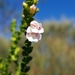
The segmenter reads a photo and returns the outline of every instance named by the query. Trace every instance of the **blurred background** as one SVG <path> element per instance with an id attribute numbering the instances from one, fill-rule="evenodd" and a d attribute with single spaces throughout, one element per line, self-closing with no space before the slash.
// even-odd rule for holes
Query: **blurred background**
<path id="1" fill-rule="evenodd" d="M 32 45 L 34 45 L 34 49 L 32 53 L 30 54 L 33 56 L 33 60 L 31 61 L 29 65 L 31 66 L 31 70 L 29 71 L 29 75 L 75 75 L 75 0 L 39 0 L 39 4 L 38 2 L 37 7 L 41 10 L 34 16 L 35 20 L 36 20 L 42 23 L 45 31 L 43 34 L 42 40 L 35 44 Z M 10 39 L 11 35 L 10 30 L 10 26 L 12 19 L 16 19 L 17 21 L 17 27 L 22 24 L 20 23 L 22 18 L 21 19 L 22 11 L 22 2 L 25 0 L 0 0 L 0 57 L 4 58 L 7 57 L 8 53 L 8 49 L 10 48 Z M 23 36 L 19 42 L 18 46 L 21 47 L 22 47 L 24 40 L 25 40 L 25 36 L 23 34 Z M 22 57 L 21 52 L 19 54 L 20 56 L 20 60 Z M 11 68 L 12 70 L 15 68 Z M 16 73 L 12 74 L 15 75 L 15 74 Z"/>

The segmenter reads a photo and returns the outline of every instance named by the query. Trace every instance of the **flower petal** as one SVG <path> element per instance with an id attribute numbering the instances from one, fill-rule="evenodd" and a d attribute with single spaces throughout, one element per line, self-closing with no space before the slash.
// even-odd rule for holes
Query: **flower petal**
<path id="1" fill-rule="evenodd" d="M 42 36 L 41 34 L 37 33 L 28 33 L 27 32 L 26 37 L 30 42 L 38 42 L 38 40 L 41 40 Z"/>
<path id="2" fill-rule="evenodd" d="M 26 31 L 28 33 L 32 32 L 31 31 L 31 27 L 29 26 Z"/>

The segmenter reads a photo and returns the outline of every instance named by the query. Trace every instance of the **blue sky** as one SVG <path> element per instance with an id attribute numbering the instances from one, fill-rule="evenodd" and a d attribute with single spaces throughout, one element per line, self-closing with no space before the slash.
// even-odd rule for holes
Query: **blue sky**
<path id="1" fill-rule="evenodd" d="M 38 8 L 39 7 L 40 8 L 40 12 L 37 13 L 36 18 L 41 20 L 45 20 L 53 18 L 55 18 L 59 20 L 60 20 L 61 17 L 64 16 L 68 18 L 75 18 L 75 0 L 39 0 Z"/>
<path id="2" fill-rule="evenodd" d="M 54 18 L 60 20 L 61 17 L 64 16 L 68 18 L 75 18 L 75 0 L 39 0 L 39 4 L 38 2 L 37 7 L 41 10 L 35 15 L 35 19 L 42 21 L 52 19 L 50 18 Z M 22 9 L 22 2 L 25 0 L 0 0 L 0 7 L 3 3 L 4 10 L 1 8 L 0 9 L 0 26 L 3 20 L 3 25 L 4 23 L 7 24 L 11 21 L 12 18 L 16 18 L 18 22 L 19 23 L 21 19 Z M 4 11 L 4 13 L 2 12 Z"/>
<path id="3" fill-rule="evenodd" d="M 74 18 L 75 18 L 75 0 L 39 0 L 38 5 L 37 3 L 37 7 L 41 10 L 33 17 L 37 20 L 39 21 L 52 20 L 50 19 L 55 18 L 57 20 L 61 20 L 61 17 L 64 16 L 69 19 Z M 1 27 L 5 27 L 5 25 L 7 29 L 8 27 L 8 25 L 10 25 L 12 19 L 15 18 L 16 18 L 18 24 L 20 24 L 22 11 L 22 2 L 25 0 L 0 0 L 0 32 L 4 29 Z"/>

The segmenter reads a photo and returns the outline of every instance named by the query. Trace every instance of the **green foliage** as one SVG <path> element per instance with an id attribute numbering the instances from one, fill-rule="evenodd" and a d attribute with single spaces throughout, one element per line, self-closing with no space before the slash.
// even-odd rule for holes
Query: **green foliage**
<path id="1" fill-rule="evenodd" d="M 31 21 L 35 19 L 32 17 L 36 14 L 30 14 L 29 11 L 29 7 L 33 4 L 35 4 L 36 5 L 38 1 L 36 0 L 31 0 L 33 1 L 27 0 L 23 6 L 23 14 L 21 23 L 19 31 L 16 30 L 16 20 L 13 20 L 11 24 L 11 34 L 12 34 L 11 38 L 11 42 L 10 42 L 3 38 L 0 38 L 0 56 L 3 58 L 0 58 L 0 75 L 28 75 L 28 70 L 30 75 L 74 75 L 75 73 L 75 65 L 74 67 L 75 61 L 75 27 L 70 23 L 64 23 L 66 22 L 60 23 L 54 23 L 56 22 L 50 23 L 43 23 L 44 28 L 45 30 L 45 34 L 44 32 L 42 41 L 38 42 L 37 45 L 25 39 L 26 30 L 28 26 L 29 26 Z M 31 63 L 32 57 L 33 56 L 34 57 L 33 61 Z M 34 45 L 34 49 L 33 50 L 33 45 Z M 31 54 L 31 52 L 33 51 L 33 53 Z M 30 57 L 30 54 L 32 55 Z M 31 66 L 31 71 L 30 69 Z"/>
<path id="2" fill-rule="evenodd" d="M 32 44 L 34 45 L 34 50 L 32 46 L 28 47 L 29 48 L 28 50 L 27 47 L 23 46 L 24 44 L 24 40 L 26 39 L 22 39 L 24 38 L 24 35 L 23 35 L 21 40 L 20 41 L 18 47 L 22 48 L 20 47 L 22 47 L 24 52 L 20 52 L 20 58 L 18 62 L 20 63 L 21 58 L 23 62 L 22 61 L 21 65 L 22 67 L 23 65 L 24 69 L 21 70 L 25 72 L 26 72 L 30 69 L 29 74 L 32 75 L 74 75 L 75 73 L 75 49 L 74 36 L 75 36 L 74 32 L 75 28 L 74 27 L 71 23 L 67 23 L 67 24 L 63 22 L 63 25 L 62 23 L 58 23 L 57 26 L 55 22 L 54 25 L 52 24 L 54 23 L 49 23 L 47 24 L 43 23 L 43 26 L 45 30 L 45 33 L 43 35 L 43 39 L 36 44 Z M 3 44 L 1 43 L 5 44 L 1 47 L 4 47 L 2 49 L 6 47 L 8 48 L 6 49 L 4 49 L 4 53 L 1 54 L 4 55 L 2 54 L 7 53 L 9 48 L 10 44 L 8 41 L 4 41 L 3 39 L 4 42 L 0 43 L 1 44 L 0 46 Z M 24 57 L 23 59 L 22 54 L 25 55 L 29 55 L 28 57 Z M 25 64 L 26 63 L 22 63 L 24 62 L 28 63 L 27 66 L 27 68 L 25 68 Z M 27 50 L 30 52 L 25 54 L 26 50 Z M 17 72 L 13 71 L 13 75 L 17 74 L 15 73 Z M 54 27 L 53 31 L 51 28 L 52 28 L 52 27 L 53 25 Z M 12 68 L 9 69 L 12 70 L 10 69 L 14 70 L 14 67 L 12 67 Z M 62 30 L 65 31 L 62 35 Z M 11 64 L 10 67 L 13 65 L 13 66 L 16 64 Z M 32 58 L 29 54 L 30 53 L 31 53 L 32 56 Z M 61 29 L 60 29 L 60 25 L 62 24 Z M 7 44 L 7 42 L 9 46 L 8 47 L 6 46 Z M 58 30 L 60 30 L 60 32 L 59 34 Z M 32 60 L 32 61 L 31 62 L 29 63 L 30 60 Z M 33 58 L 33 61 L 32 59 L 33 56 L 34 60 Z M 28 46 L 28 44 L 25 45 Z M 1 50 L 1 49 L 0 47 L 0 52 Z M 67 39 L 70 38 L 69 40 Z M 0 40 L 2 41 L 2 39 Z M 72 44 L 71 42 L 72 40 Z M 31 45 L 30 43 L 29 45 Z M 33 49 L 33 53 L 32 51 Z M 31 67 L 31 69 L 29 68 Z M 28 65 L 29 64 L 29 67 Z"/>
<path id="3" fill-rule="evenodd" d="M 67 23 L 61 24 L 63 23 L 49 23 L 47 24 L 43 23 L 44 28 L 45 30 L 45 34 L 44 32 L 42 41 L 39 42 L 37 46 L 36 44 L 35 47 L 32 56 L 33 54 L 34 59 L 32 63 L 30 63 L 30 64 L 32 68 L 32 70 L 30 72 L 31 75 L 71 75 L 75 74 L 75 70 L 74 72 L 75 66 L 74 67 L 75 62 L 75 43 L 73 43 L 74 39 L 70 37 L 75 35 L 70 33 L 73 32 L 75 30 L 74 25 L 73 27 L 71 23 L 65 24 Z M 62 25 L 62 26 L 59 25 L 63 24 Z M 64 31 L 64 33 L 61 32 Z M 69 37 L 69 41 L 68 39 Z"/>
<path id="4" fill-rule="evenodd" d="M 4 65 L 4 62 L 1 58 L 0 61 L 0 71 L 1 69 L 0 73 L 3 75 L 14 75 L 13 70 L 10 70 L 10 67 L 12 63 L 15 65 L 14 68 L 15 75 L 27 75 L 27 73 L 30 69 L 30 65 L 29 67 L 28 64 L 32 59 L 33 58 L 29 55 L 32 51 L 33 47 L 31 46 L 31 42 L 27 40 L 24 42 L 24 46 L 22 46 L 22 57 L 23 55 L 22 61 L 21 59 L 19 64 L 19 53 L 21 49 L 18 45 L 19 42 L 21 38 L 21 36 L 24 32 L 26 36 L 26 30 L 30 24 L 30 22 L 34 20 L 33 16 L 34 16 L 36 12 L 33 13 L 33 7 L 32 9 L 32 13 L 30 13 L 30 6 L 35 5 L 33 4 L 37 4 L 37 0 L 31 0 L 33 1 L 29 0 L 25 0 L 27 1 L 23 2 L 23 10 L 21 24 L 19 28 L 19 31 L 17 31 L 16 26 L 16 20 L 14 20 L 12 21 L 10 29 L 11 31 L 12 36 L 11 37 L 11 42 L 9 43 L 11 43 L 7 57 L 5 60 L 6 63 Z"/>

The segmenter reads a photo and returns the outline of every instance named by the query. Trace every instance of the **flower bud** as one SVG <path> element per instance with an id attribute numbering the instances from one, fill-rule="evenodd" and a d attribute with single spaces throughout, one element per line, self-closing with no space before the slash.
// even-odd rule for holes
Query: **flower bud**
<path id="1" fill-rule="evenodd" d="M 22 14 L 22 18 L 26 17 L 24 16 L 26 15 Z"/>
<path id="2" fill-rule="evenodd" d="M 27 9 L 28 8 L 28 4 L 24 2 L 23 3 L 23 7 Z"/>
<path id="3" fill-rule="evenodd" d="M 35 14 L 36 10 L 36 6 L 33 4 L 34 5 L 30 6 L 30 12 L 31 14 Z"/>
<path id="4" fill-rule="evenodd" d="M 39 8 L 37 8 L 36 11 L 37 13 L 39 10 Z"/>
<path id="5" fill-rule="evenodd" d="M 17 55 L 19 53 L 20 49 L 18 46 L 15 50 L 14 54 Z"/>
<path id="6" fill-rule="evenodd" d="M 34 4 L 37 4 L 38 2 L 38 0 L 34 0 Z"/>
<path id="7" fill-rule="evenodd" d="M 14 62 L 15 61 L 18 59 L 13 55 L 12 54 L 11 58 Z"/>

